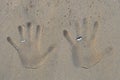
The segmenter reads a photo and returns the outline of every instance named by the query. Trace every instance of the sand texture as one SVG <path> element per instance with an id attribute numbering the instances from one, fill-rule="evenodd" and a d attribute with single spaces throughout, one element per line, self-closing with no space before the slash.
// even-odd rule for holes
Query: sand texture
<path id="1" fill-rule="evenodd" d="M 0 80 L 119 80 L 120 78 L 120 59 L 119 55 L 120 55 L 119 51 L 120 45 L 119 47 L 120 41 L 120 26 L 119 28 L 120 20 L 120 0 L 0 0 L 0 58 Z"/>

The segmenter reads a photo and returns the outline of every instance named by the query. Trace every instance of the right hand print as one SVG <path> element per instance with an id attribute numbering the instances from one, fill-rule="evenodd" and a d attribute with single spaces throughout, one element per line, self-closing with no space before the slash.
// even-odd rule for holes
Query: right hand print
<path id="1" fill-rule="evenodd" d="M 74 39 L 72 38 L 70 33 L 66 30 L 63 31 L 63 34 L 67 41 L 71 44 L 72 48 L 71 52 L 72 50 L 72 53 L 73 61 L 75 65 L 75 66 L 79 67 L 79 66 L 83 68 L 87 69 L 93 66 L 99 62 L 100 60 L 106 56 L 111 55 L 113 52 L 112 53 L 113 49 L 112 47 L 107 47 L 103 52 L 99 52 L 96 48 L 96 33 L 98 29 L 99 25 L 97 21 L 93 23 L 95 24 L 93 25 L 92 30 L 91 32 L 90 29 L 88 29 L 88 27 L 90 28 L 88 25 L 88 23 L 87 18 L 84 18 L 83 21 L 83 23 L 81 31 L 80 31 L 79 27 L 80 28 L 78 25 L 76 29 L 77 37 Z M 80 36 L 80 32 L 82 32 L 81 34 Z"/>
<path id="2" fill-rule="evenodd" d="M 20 42 L 18 46 L 15 42 L 14 44 L 14 41 L 9 37 L 7 37 L 7 41 L 15 48 L 18 53 L 22 63 L 25 68 L 35 69 L 39 67 L 39 64 L 40 66 L 47 57 L 48 57 L 49 53 L 51 53 L 51 51 L 53 51 L 55 47 L 53 46 L 55 45 L 51 45 L 47 50 L 46 53 L 41 53 L 41 35 L 40 35 L 42 32 L 42 30 L 40 26 L 38 25 L 34 28 L 36 28 L 36 30 L 33 36 L 32 32 L 32 28 L 31 30 L 32 26 L 30 22 L 28 22 L 26 27 L 20 26 L 18 27 L 18 31 L 20 35 Z"/>

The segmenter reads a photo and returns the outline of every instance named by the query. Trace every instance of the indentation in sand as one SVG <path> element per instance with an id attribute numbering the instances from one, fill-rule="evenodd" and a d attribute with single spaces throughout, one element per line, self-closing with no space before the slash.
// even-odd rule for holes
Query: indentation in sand
<path id="1" fill-rule="evenodd" d="M 102 52 L 98 51 L 96 47 L 96 37 L 97 33 L 96 33 L 99 27 L 99 25 L 98 21 L 95 21 L 93 26 L 91 27 L 88 24 L 88 19 L 86 18 L 83 19 L 81 30 L 80 27 L 79 26 L 75 26 L 77 30 L 76 29 L 77 37 L 79 34 L 78 40 L 75 39 L 77 38 L 73 39 L 71 36 L 71 33 L 69 31 L 65 30 L 63 32 L 64 36 L 69 43 L 71 44 L 72 48 L 71 50 L 72 54 L 73 62 L 76 67 L 80 67 L 79 66 L 83 68 L 87 69 L 93 66 L 99 62 L 100 62 L 103 57 L 104 59 L 104 57 L 112 54 L 113 47 L 112 49 L 112 47 L 108 47 Z M 89 28 L 93 28 L 92 29 L 92 30 L 91 32 Z M 78 30 L 79 28 L 80 30 Z M 82 38 L 81 36 L 82 34 Z"/>
<path id="2" fill-rule="evenodd" d="M 40 65 L 45 61 L 49 54 L 50 53 L 54 50 L 55 46 L 55 45 L 50 46 L 45 53 L 42 53 L 41 48 L 42 47 L 41 44 L 41 40 L 42 34 L 41 36 L 42 30 L 40 26 L 41 25 L 37 25 L 36 28 L 35 26 L 36 30 L 34 37 L 32 33 L 33 32 L 32 29 L 32 25 L 29 21 L 27 24 L 28 25 L 24 27 L 22 26 L 18 26 L 18 30 L 20 37 L 20 43 L 19 45 L 14 42 L 11 38 L 12 37 L 7 37 L 7 41 L 16 49 L 18 53 L 22 63 L 25 68 L 35 69 L 39 67 L 39 65 Z"/>

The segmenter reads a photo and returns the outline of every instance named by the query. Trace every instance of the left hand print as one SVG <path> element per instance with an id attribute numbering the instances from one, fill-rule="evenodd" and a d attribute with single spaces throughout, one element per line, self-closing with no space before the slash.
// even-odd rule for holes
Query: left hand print
<path id="1" fill-rule="evenodd" d="M 28 22 L 26 27 L 20 26 L 18 26 L 18 31 L 20 35 L 20 41 L 19 45 L 14 42 L 11 38 L 12 37 L 7 37 L 7 41 L 13 46 L 18 53 L 22 63 L 25 68 L 35 69 L 39 67 L 46 59 L 49 55 L 49 53 L 50 53 L 56 48 L 54 47 L 56 46 L 52 45 L 48 48 L 46 52 L 41 54 L 41 47 L 40 43 L 41 45 L 41 40 L 40 40 L 42 36 L 43 35 L 39 35 L 42 33 L 42 29 L 39 24 L 38 26 L 37 24 L 35 34 L 34 36 L 32 33 L 33 32 L 31 28 L 32 28 L 32 26 L 30 22 Z"/>
<path id="2" fill-rule="evenodd" d="M 99 25 L 98 21 L 95 21 L 93 26 L 89 26 L 88 22 L 88 18 L 84 17 L 86 18 L 83 18 L 82 27 L 78 26 L 76 26 L 76 30 L 77 28 L 76 32 L 77 34 L 75 38 L 74 39 L 71 35 L 71 32 L 67 31 L 69 30 L 65 30 L 64 29 L 63 34 L 65 38 L 70 44 L 72 48 L 71 50 L 72 54 L 73 62 L 76 67 L 81 67 L 85 69 L 88 69 L 99 63 L 103 58 L 108 57 L 108 56 L 113 54 L 113 47 L 111 46 L 106 47 L 105 50 L 101 51 L 97 50 L 100 48 L 97 48 L 96 43 L 97 45 L 96 34 L 98 30 Z M 91 28 L 93 29 L 90 29 Z"/>

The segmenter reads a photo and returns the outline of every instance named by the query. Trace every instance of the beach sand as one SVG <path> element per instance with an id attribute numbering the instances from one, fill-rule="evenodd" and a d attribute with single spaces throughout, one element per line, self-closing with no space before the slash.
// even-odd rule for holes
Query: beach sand
<path id="1" fill-rule="evenodd" d="M 0 0 L 0 80 L 119 80 L 120 78 L 120 62 L 119 64 L 120 59 L 119 55 L 120 39 L 119 35 L 120 33 L 120 26 L 119 28 L 120 20 L 120 0 Z M 24 60 L 24 56 L 30 57 L 29 53 L 25 53 L 22 48 L 20 54 L 23 51 L 22 58 L 16 49 L 9 43 L 11 39 L 7 40 L 7 37 L 9 37 L 18 45 L 20 42 L 20 37 L 18 29 L 20 25 L 25 28 L 28 22 L 31 22 L 33 31 L 34 33 L 37 25 L 39 25 L 43 29 L 39 31 L 42 31 L 39 48 L 40 48 L 40 55 L 41 55 L 48 51 L 48 55 L 49 54 L 45 60 L 41 61 L 40 66 L 35 69 L 25 67 L 26 63 L 28 63 L 28 66 L 34 65 L 35 59 L 29 62 L 26 58 Z M 76 42 L 76 38 L 79 38 L 80 36 L 82 41 Z M 50 46 L 54 47 L 54 50 L 48 50 Z M 85 41 L 84 37 L 88 37 L 89 41 Z M 88 44 L 86 47 L 86 43 L 90 44 L 90 47 Z M 35 53 L 31 53 L 33 57 Z M 83 21 L 86 19 L 87 23 Z M 96 28 L 96 25 L 100 27 Z M 90 37 L 93 33 L 92 38 Z M 83 42 L 84 43 L 78 43 Z M 79 47 L 77 47 L 80 46 L 80 50 Z M 78 49 L 78 54 L 77 52 Z"/>

